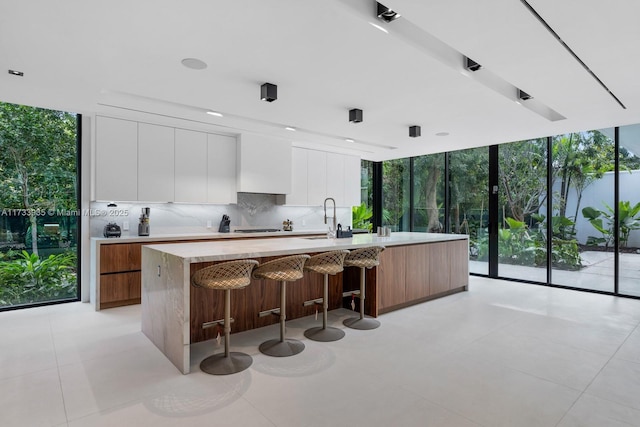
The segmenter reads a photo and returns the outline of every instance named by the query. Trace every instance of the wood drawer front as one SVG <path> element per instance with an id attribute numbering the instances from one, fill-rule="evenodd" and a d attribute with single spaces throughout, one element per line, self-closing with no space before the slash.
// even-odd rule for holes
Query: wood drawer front
<path id="1" fill-rule="evenodd" d="M 141 296 L 141 272 L 133 272 L 114 274 L 101 275 L 100 282 L 101 280 L 100 300 L 101 304 L 106 303 L 112 303 L 118 301 L 137 300 L 139 303 Z"/>
<path id="2" fill-rule="evenodd" d="M 141 270 L 141 248 L 142 244 L 138 243 L 130 243 L 126 244 L 116 244 L 100 245 L 100 274 L 119 272 L 137 271 Z"/>

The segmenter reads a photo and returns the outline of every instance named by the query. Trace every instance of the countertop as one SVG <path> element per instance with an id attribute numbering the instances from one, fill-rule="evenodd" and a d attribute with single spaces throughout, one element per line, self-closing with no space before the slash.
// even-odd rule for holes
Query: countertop
<path id="1" fill-rule="evenodd" d="M 468 239 L 468 235 L 429 233 L 403 232 L 397 232 L 388 237 L 379 237 L 374 234 L 361 234 L 355 235 L 351 238 L 336 239 L 295 237 L 274 239 L 262 239 L 256 238 L 234 241 L 201 242 L 181 243 L 144 246 L 147 248 L 178 257 L 190 263 L 228 260 L 269 256 L 277 256 L 345 249 L 352 249 L 374 245 L 395 246 L 442 242 Z M 263 233 L 269 235 L 274 233 Z"/>
<path id="2" fill-rule="evenodd" d="M 138 243 L 164 241 L 189 240 L 223 239 L 254 238 L 260 238 L 288 236 L 322 235 L 326 234 L 327 230 L 295 230 L 293 231 L 265 232 L 248 233 L 236 232 L 223 233 L 217 232 L 187 233 L 161 234 L 153 234 L 149 236 L 124 236 L 116 238 L 92 237 L 91 241 L 103 244 L 132 243 Z"/>

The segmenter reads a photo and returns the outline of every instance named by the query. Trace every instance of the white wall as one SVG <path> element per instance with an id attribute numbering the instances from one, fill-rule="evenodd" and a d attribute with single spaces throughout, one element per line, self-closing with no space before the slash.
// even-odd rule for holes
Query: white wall
<path id="1" fill-rule="evenodd" d="M 604 202 L 612 208 L 614 208 L 614 184 L 615 172 L 606 172 L 602 179 L 596 180 L 586 188 L 583 192 L 576 223 L 577 238 L 580 243 L 584 244 L 589 236 L 601 236 L 601 234 L 586 220 L 582 214 L 582 209 L 589 206 L 601 210 L 605 210 Z M 636 203 L 640 201 L 640 170 L 626 171 L 620 173 L 619 196 L 620 201 L 630 201 L 632 206 Z M 577 195 L 573 188 L 570 192 L 567 204 L 567 216 L 571 218 L 574 214 L 577 201 Z M 640 230 L 636 230 L 631 232 L 628 244 L 631 247 L 640 247 Z M 553 191 L 559 191 L 559 182 L 557 186 Z"/>

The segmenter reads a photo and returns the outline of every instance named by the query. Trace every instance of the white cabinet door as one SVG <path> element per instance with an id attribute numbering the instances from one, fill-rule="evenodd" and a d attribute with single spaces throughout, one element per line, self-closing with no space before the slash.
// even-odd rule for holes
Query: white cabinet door
<path id="1" fill-rule="evenodd" d="M 138 122 L 99 116 L 96 119 L 96 145 L 95 200 L 105 201 L 136 201 L 138 197 L 138 186 L 137 177 L 138 159 L 137 148 Z"/>
<path id="2" fill-rule="evenodd" d="M 174 200 L 174 128 L 143 123 L 138 123 L 138 201 L 168 202 Z"/>
<path id="3" fill-rule="evenodd" d="M 237 183 L 239 192 L 278 194 L 290 194 L 292 190 L 291 184 L 292 174 L 292 147 L 290 142 L 260 135 L 242 134 L 238 143 L 238 158 L 239 166 Z"/>
<path id="4" fill-rule="evenodd" d="M 345 177 L 344 181 L 345 187 L 345 200 L 346 206 L 352 207 L 353 206 L 359 206 L 361 202 L 361 161 L 359 157 L 346 155 L 345 158 Z"/>
<path id="5" fill-rule="evenodd" d="M 327 153 L 327 162 L 326 166 L 327 173 L 327 177 L 326 181 L 327 185 L 327 197 L 332 197 L 335 201 L 337 206 L 346 206 L 345 199 L 345 188 L 344 184 L 345 176 L 345 168 L 344 155 L 333 153 Z"/>
<path id="6" fill-rule="evenodd" d="M 332 197 L 327 195 L 327 153 L 322 151 L 308 150 L 308 166 L 307 170 L 308 174 L 308 205 L 313 206 L 318 206 L 322 205 L 326 197 Z"/>
<path id="7" fill-rule="evenodd" d="M 235 137 L 215 134 L 208 134 L 208 153 L 207 157 L 208 169 L 208 179 L 207 202 L 212 203 L 228 204 L 237 202 L 236 169 L 237 142 Z"/>
<path id="8" fill-rule="evenodd" d="M 308 174 L 307 170 L 308 164 L 308 156 L 309 150 L 301 148 L 293 147 L 292 150 L 292 192 L 286 196 L 286 205 L 301 205 L 303 206 L 308 204 Z"/>
<path id="9" fill-rule="evenodd" d="M 175 202 L 203 203 L 207 201 L 207 172 L 208 168 L 207 161 L 207 133 L 180 129 L 175 129 Z"/>

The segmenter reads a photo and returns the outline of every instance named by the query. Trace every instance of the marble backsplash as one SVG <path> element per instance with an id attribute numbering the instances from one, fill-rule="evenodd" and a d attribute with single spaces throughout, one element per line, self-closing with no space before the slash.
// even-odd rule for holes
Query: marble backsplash
<path id="1" fill-rule="evenodd" d="M 104 202 L 92 202 L 90 206 L 93 213 L 90 220 L 91 237 L 102 237 L 104 226 L 109 222 L 114 222 L 121 226 L 123 236 L 137 236 L 137 229 L 142 207 L 150 207 L 150 235 L 159 234 L 169 234 L 217 232 L 222 215 L 228 215 L 231 220 L 231 232 L 236 228 L 282 228 L 282 222 L 288 219 L 293 221 L 293 230 L 325 231 L 329 226 L 324 224 L 324 210 L 322 206 L 286 206 L 278 204 L 277 196 L 265 194 L 238 193 L 238 204 L 223 205 L 168 203 L 146 203 L 142 204 L 122 202 L 118 202 L 115 208 L 109 208 Z M 337 222 L 345 227 L 352 225 L 351 208 L 337 207 Z M 327 215 L 332 215 L 333 209 L 330 203 Z M 208 220 L 212 228 L 206 228 Z M 125 229 L 128 222 L 129 230 Z"/>

